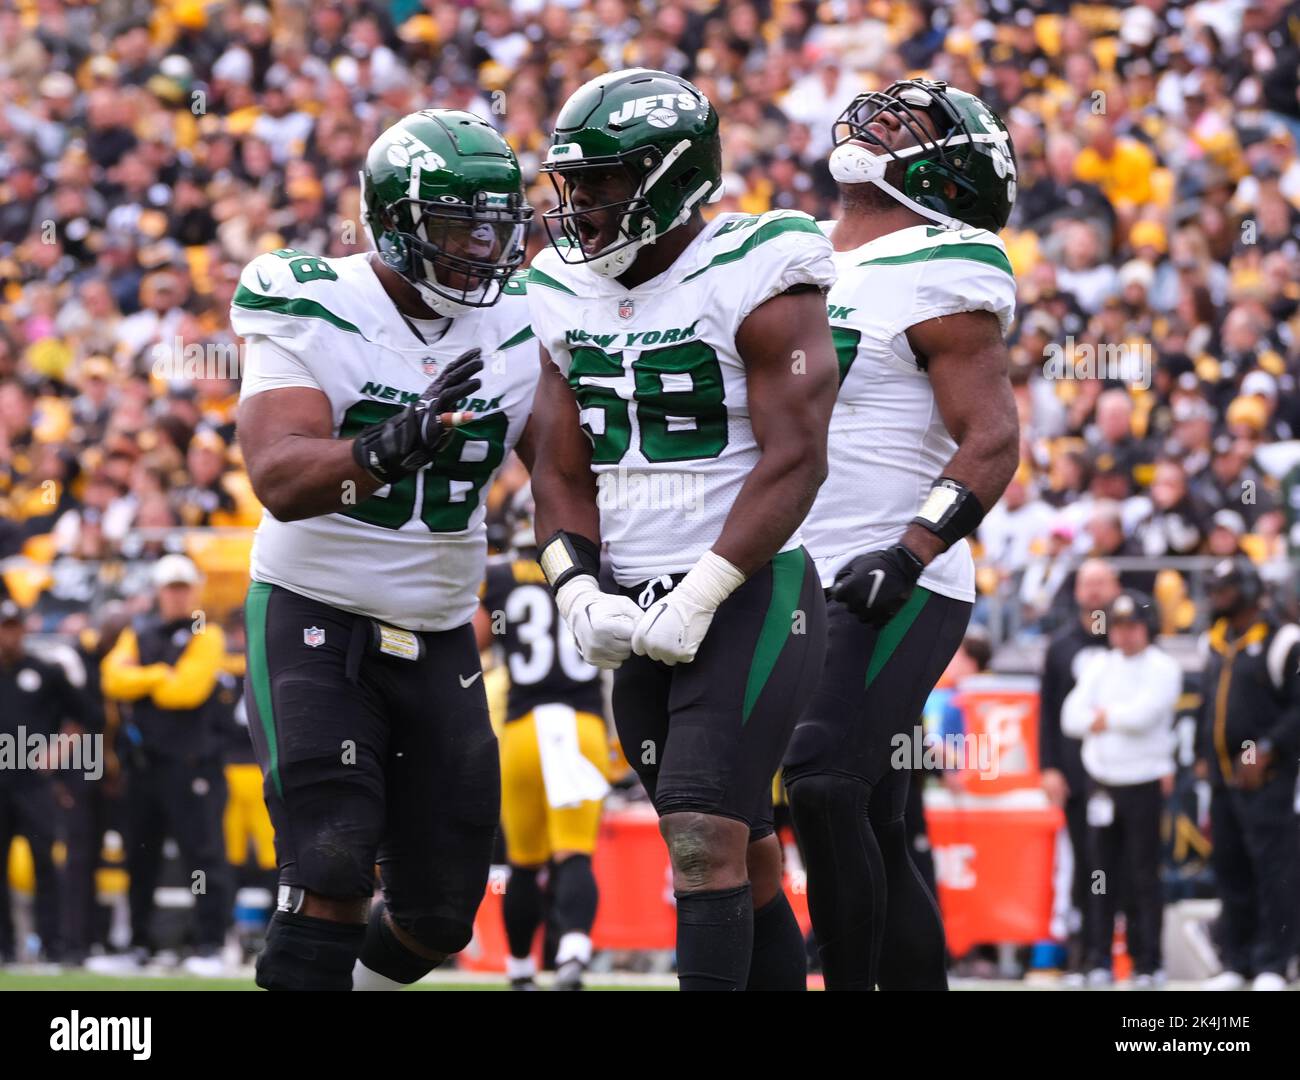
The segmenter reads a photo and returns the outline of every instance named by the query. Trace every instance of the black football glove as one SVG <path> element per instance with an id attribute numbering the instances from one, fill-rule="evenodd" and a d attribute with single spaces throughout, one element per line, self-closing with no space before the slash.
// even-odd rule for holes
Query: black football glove
<path id="1" fill-rule="evenodd" d="M 832 598 L 842 603 L 863 622 L 875 626 L 883 626 L 901 609 L 912 593 L 925 565 L 905 546 L 896 545 L 890 548 L 869 552 L 855 558 L 838 572 L 831 590 Z"/>
<path id="2" fill-rule="evenodd" d="M 427 465 L 451 438 L 453 429 L 442 423 L 441 414 L 452 411 L 454 404 L 481 388 L 481 381 L 474 377 L 483 367 L 480 348 L 476 347 L 465 352 L 449 364 L 428 387 L 418 400 L 387 419 L 363 429 L 353 442 L 352 451 L 356 463 L 384 484 L 395 482 Z"/>

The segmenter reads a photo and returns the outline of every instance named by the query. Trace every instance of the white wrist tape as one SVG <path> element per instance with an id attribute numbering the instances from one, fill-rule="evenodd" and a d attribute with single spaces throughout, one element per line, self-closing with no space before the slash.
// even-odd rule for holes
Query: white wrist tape
<path id="1" fill-rule="evenodd" d="M 681 592 L 706 610 L 716 610 L 745 580 L 745 576 L 737 567 L 711 550 L 707 550 L 677 586 L 674 591 Z"/>

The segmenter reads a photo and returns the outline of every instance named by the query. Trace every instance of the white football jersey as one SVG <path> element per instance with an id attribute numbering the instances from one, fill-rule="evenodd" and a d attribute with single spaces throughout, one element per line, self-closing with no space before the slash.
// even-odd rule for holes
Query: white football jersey
<path id="1" fill-rule="evenodd" d="M 551 247 L 537 255 L 529 272 L 528 292 L 536 335 L 578 396 L 581 424 L 593 445 L 592 467 L 597 479 L 602 538 L 615 579 L 624 586 L 689 570 L 718 537 L 736 497 L 760 456 L 749 419 L 745 367 L 734 341 L 742 321 L 761 303 L 798 284 L 828 288 L 834 277 L 830 245 L 809 215 L 779 210 L 759 216 L 724 213 L 710 222 L 666 272 L 632 289 L 581 266 L 568 266 Z M 803 541 L 797 531 L 781 550 L 796 547 Z"/>
<path id="2" fill-rule="evenodd" d="M 830 425 L 829 474 L 802 529 L 825 587 L 855 555 L 897 543 L 958 447 L 938 412 L 928 376 L 911 349 L 905 331 L 918 323 L 964 311 L 994 312 L 1005 334 L 1014 316 L 1015 280 L 999 237 L 982 229 L 949 230 L 922 224 L 882 236 L 855 249 L 832 254 L 839 275 L 827 298 L 842 382 Z M 918 583 L 945 596 L 967 601 L 975 599 L 973 559 L 964 539 L 929 563 Z M 833 221 L 821 224 L 829 235 Z"/>
<path id="3" fill-rule="evenodd" d="M 522 432 L 529 414 L 539 366 L 521 278 L 508 283 L 497 305 L 452 319 L 417 323 L 400 315 L 363 253 L 330 260 L 289 249 L 260 255 L 245 268 L 232 305 L 232 327 L 247 343 L 241 398 L 287 386 L 315 387 L 330 399 L 336 438 L 348 438 L 415 401 L 447 363 L 475 345 L 483 347 L 482 388 L 459 406 L 477 416 L 461 428 L 431 466 L 377 491 L 348 510 L 284 523 L 265 510 L 253 544 L 250 576 L 347 611 L 363 614 L 404 629 L 441 631 L 461 626 L 473 617 L 486 560 L 486 496 L 493 477 Z"/>

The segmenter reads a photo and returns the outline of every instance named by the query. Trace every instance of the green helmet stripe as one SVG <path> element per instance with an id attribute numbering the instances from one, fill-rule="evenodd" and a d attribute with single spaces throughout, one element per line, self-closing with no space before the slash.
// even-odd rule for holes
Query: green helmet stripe
<path id="1" fill-rule="evenodd" d="M 520 169 L 510 145 L 491 125 L 466 111 L 430 109 L 408 115 L 381 134 L 368 150 L 361 173 L 363 218 L 380 257 L 387 266 L 402 275 L 445 314 L 496 303 L 505 284 L 524 259 L 527 225 L 533 213 L 524 200 Z M 491 254 L 466 255 L 446 238 L 470 227 L 490 227 L 497 235 Z"/>
<path id="2" fill-rule="evenodd" d="M 597 76 L 574 92 L 557 115 L 552 145 L 542 169 L 555 185 L 559 205 L 542 216 L 551 242 L 566 263 L 589 263 L 598 273 L 613 275 L 628 267 L 639 249 L 687 221 L 700 203 L 711 200 L 721 192 L 721 147 L 717 112 L 702 91 L 680 76 L 661 71 L 630 69 Z M 587 172 L 624 172 L 631 187 L 611 211 L 619 216 L 616 235 L 600 252 L 585 253 L 576 234 L 575 220 L 582 215 L 569 203 L 569 181 Z"/>

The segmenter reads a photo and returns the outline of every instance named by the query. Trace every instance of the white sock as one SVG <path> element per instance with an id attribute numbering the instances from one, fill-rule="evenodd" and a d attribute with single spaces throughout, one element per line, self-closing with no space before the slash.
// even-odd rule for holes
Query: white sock
<path id="1" fill-rule="evenodd" d="M 400 990 L 406 988 L 404 984 L 375 972 L 367 967 L 358 959 L 355 964 L 352 976 L 353 991 L 385 991 Z"/>
<path id="2" fill-rule="evenodd" d="M 537 970 L 535 959 L 531 955 L 523 958 L 518 958 L 511 956 L 506 957 L 506 974 L 511 980 L 535 977 Z"/>
<path id="3" fill-rule="evenodd" d="M 579 931 L 572 931 L 566 933 L 561 937 L 557 947 L 556 962 L 557 967 L 572 960 L 577 960 L 585 967 L 590 963 L 592 952 L 592 942 L 588 935 Z"/>

